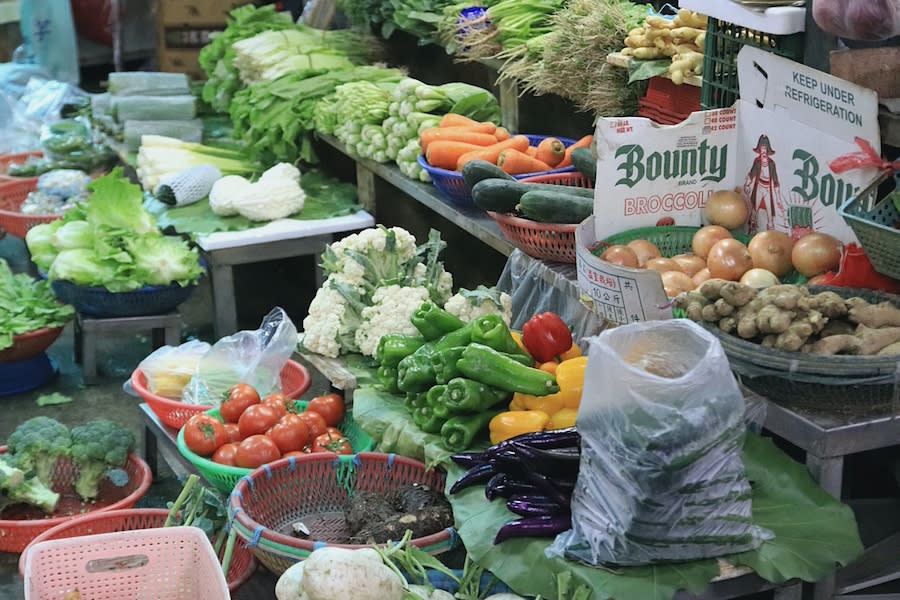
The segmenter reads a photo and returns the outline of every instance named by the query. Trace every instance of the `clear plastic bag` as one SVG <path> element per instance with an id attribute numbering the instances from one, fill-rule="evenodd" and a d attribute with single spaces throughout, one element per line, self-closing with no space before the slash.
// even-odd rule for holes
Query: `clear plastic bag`
<path id="1" fill-rule="evenodd" d="M 259 329 L 252 331 L 241 331 L 218 340 L 199 362 L 195 373 L 182 395 L 182 401 L 189 403 L 218 406 L 224 398 L 228 389 L 240 381 L 254 387 L 261 397 L 280 388 L 280 373 L 296 347 L 297 341 L 297 329 L 283 309 L 276 306 L 263 320 Z"/>
<path id="2" fill-rule="evenodd" d="M 558 536 L 547 553 L 593 564 L 641 565 L 669 561 L 686 561 L 747 551 L 758 546 L 770 533 L 751 524 L 751 490 L 744 473 L 741 453 L 745 428 L 745 403 L 722 348 L 716 338 L 691 321 L 681 319 L 638 323 L 608 330 L 589 341 L 589 356 L 577 426 L 582 435 L 581 469 L 572 499 L 572 529 Z"/>
<path id="3" fill-rule="evenodd" d="M 164 346 L 159 348 L 145 358 L 138 366 L 146 378 L 147 389 L 152 393 L 171 399 L 180 399 L 184 388 L 188 385 L 196 371 L 197 366 L 202 357 L 206 355 L 211 348 L 210 344 L 197 340 L 193 340 L 177 346 Z"/>

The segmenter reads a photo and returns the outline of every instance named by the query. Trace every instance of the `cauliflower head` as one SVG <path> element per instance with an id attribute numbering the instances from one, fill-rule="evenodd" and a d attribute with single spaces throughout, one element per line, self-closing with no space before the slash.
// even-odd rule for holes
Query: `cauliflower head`
<path id="1" fill-rule="evenodd" d="M 378 288 L 373 296 L 373 305 L 362 310 L 363 322 L 357 330 L 355 337 L 361 353 L 368 356 L 374 357 L 379 340 L 384 335 L 392 333 L 414 335 L 418 333 L 417 329 L 413 326 L 410 320 L 411 314 L 430 298 L 428 290 L 422 287 L 404 287 L 395 285 Z"/>
<path id="2" fill-rule="evenodd" d="M 507 293 L 499 291 L 494 287 L 490 288 L 479 286 L 474 290 L 461 289 L 445 303 L 444 309 L 458 317 L 464 322 L 469 322 L 479 317 L 489 314 L 499 314 L 508 327 L 511 321 L 512 313 L 511 298 Z"/>
<path id="3" fill-rule="evenodd" d="M 238 214 L 236 203 L 248 190 L 252 184 L 250 181 L 243 177 L 235 175 L 228 175 L 217 180 L 213 185 L 209 193 L 209 204 L 212 211 L 216 214 L 222 216 L 233 216 Z"/>
<path id="4" fill-rule="evenodd" d="M 345 352 L 355 352 L 359 350 L 356 340 L 356 333 L 362 321 L 362 311 L 366 308 L 357 289 L 329 277 L 317 293 L 310 305 L 307 316 L 303 322 L 304 335 L 303 346 L 313 352 L 334 358 Z"/>

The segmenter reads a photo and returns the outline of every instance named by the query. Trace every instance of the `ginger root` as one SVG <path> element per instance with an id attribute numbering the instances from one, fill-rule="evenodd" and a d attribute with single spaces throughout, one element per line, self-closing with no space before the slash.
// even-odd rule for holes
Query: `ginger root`
<path id="1" fill-rule="evenodd" d="M 839 334 L 820 339 L 814 342 L 807 344 L 802 348 L 803 352 L 825 355 L 850 354 L 857 354 L 860 346 L 860 340 L 855 335 L 843 334 Z"/>
<path id="2" fill-rule="evenodd" d="M 870 328 L 865 325 L 860 324 L 857 328 L 855 335 L 860 341 L 859 351 L 857 353 L 863 355 L 874 355 L 884 348 L 900 341 L 900 327 L 888 327 L 876 329 Z"/>
<path id="3" fill-rule="evenodd" d="M 845 300 L 848 310 L 848 318 L 851 322 L 864 325 L 871 328 L 894 327 L 900 327 L 900 309 L 889 302 L 883 302 L 876 305 L 870 304 L 861 298 L 856 297 Z"/>
<path id="4" fill-rule="evenodd" d="M 891 355 L 900 355 L 900 342 L 896 342 L 883 348 L 876 353 L 880 356 Z"/>

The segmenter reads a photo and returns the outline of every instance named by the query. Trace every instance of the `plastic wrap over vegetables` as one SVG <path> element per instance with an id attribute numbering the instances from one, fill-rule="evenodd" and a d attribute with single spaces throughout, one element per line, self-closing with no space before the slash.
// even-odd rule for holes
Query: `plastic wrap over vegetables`
<path id="1" fill-rule="evenodd" d="M 845 39 L 868 41 L 884 40 L 900 34 L 900 0 L 813 0 L 813 16 L 816 23 L 824 30 Z"/>
<path id="2" fill-rule="evenodd" d="M 571 499 L 572 529 L 559 535 L 547 553 L 598 564 L 640 565 L 668 561 L 686 561 L 752 550 L 771 534 L 751 524 L 751 491 L 740 459 L 744 435 L 744 401 L 718 340 L 699 326 L 684 319 L 639 323 L 608 330 L 591 340 L 582 400 L 576 423 L 583 440 L 578 484 Z"/>

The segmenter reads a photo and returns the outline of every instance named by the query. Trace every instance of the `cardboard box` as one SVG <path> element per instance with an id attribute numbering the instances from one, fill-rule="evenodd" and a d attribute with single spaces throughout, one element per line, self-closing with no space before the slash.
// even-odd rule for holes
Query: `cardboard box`
<path id="1" fill-rule="evenodd" d="M 181 49 L 167 49 L 160 47 L 158 51 L 158 66 L 160 71 L 169 72 L 184 73 L 195 79 L 204 79 L 205 75 L 199 64 L 198 60 L 199 50 Z"/>
<path id="2" fill-rule="evenodd" d="M 601 118 L 595 133 L 598 157 L 596 181 L 612 183 L 596 188 L 593 217 L 583 222 L 576 232 L 578 279 L 582 291 L 594 299 L 594 310 L 603 318 L 618 323 L 672 317 L 659 275 L 651 271 L 623 268 L 600 261 L 588 249 L 611 235 L 634 229 L 666 224 L 699 227 L 703 224 L 703 207 L 713 191 L 733 189 L 742 194 L 752 211 L 747 233 L 765 229 L 783 230 L 796 238 L 812 231 L 826 232 L 846 242 L 856 241 L 853 232 L 838 213 L 838 208 L 876 176 L 876 169 L 855 170 L 835 175 L 827 164 L 836 157 L 858 151 L 854 137 L 865 139 L 880 153 L 877 100 L 876 93 L 794 62 L 751 47 L 743 47 L 738 56 L 738 75 L 743 96 L 732 108 L 696 112 L 680 125 L 660 126 L 645 118 Z"/>
<path id="3" fill-rule="evenodd" d="M 228 13 L 234 8 L 246 4 L 246 1 L 236 0 L 158 0 L 158 22 L 165 25 L 194 25 L 199 26 L 222 25 L 226 24 Z"/>

